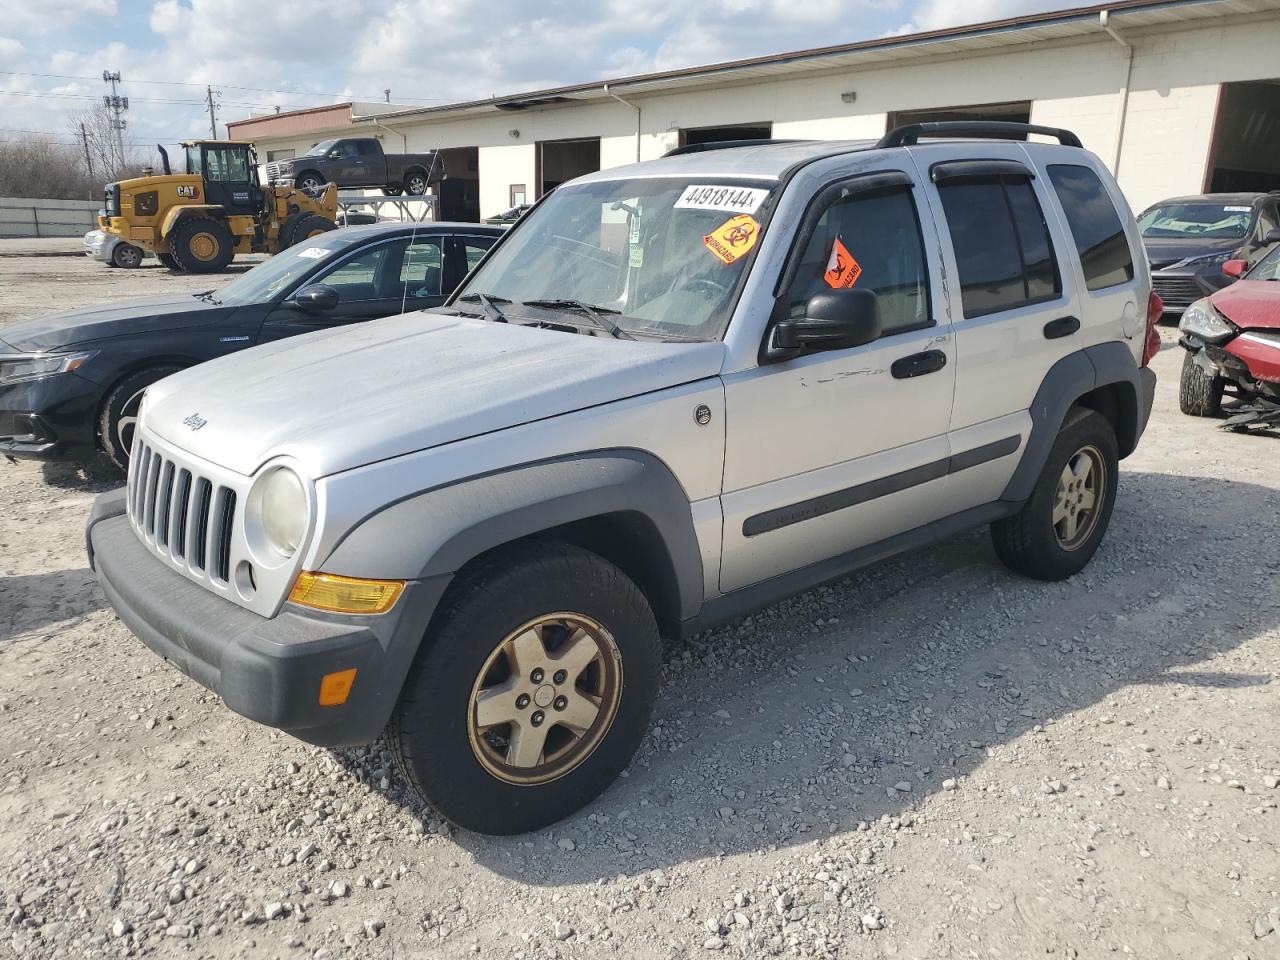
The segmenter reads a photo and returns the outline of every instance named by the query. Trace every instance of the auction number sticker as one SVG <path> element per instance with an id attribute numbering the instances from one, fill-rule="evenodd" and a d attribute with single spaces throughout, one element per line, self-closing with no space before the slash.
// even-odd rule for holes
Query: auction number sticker
<path id="1" fill-rule="evenodd" d="M 731 186 L 703 185 L 689 185 L 674 206 L 679 209 L 714 210 L 745 214 L 755 214 L 768 195 L 769 191 L 765 189 Z"/>
<path id="2" fill-rule="evenodd" d="M 732 218 L 704 237 L 704 244 L 715 256 L 725 264 L 731 264 L 747 254 L 756 244 L 760 230 L 760 225 L 753 217 L 744 214 Z"/>
<path id="3" fill-rule="evenodd" d="M 309 247 L 299 252 L 297 256 L 301 258 L 317 259 L 321 259 L 328 255 L 330 251 L 326 248 L 318 247 Z"/>

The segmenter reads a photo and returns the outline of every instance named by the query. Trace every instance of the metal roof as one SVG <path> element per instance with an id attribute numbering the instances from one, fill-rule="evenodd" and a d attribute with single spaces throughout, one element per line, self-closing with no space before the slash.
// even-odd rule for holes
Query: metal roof
<path id="1" fill-rule="evenodd" d="M 570 85 L 499 97 L 383 113 L 376 118 L 382 123 L 491 112 L 495 110 L 518 111 L 526 108 L 606 99 L 605 88 L 628 95 L 667 92 L 741 81 L 764 80 L 810 72 L 840 70 L 918 58 L 980 52 L 1010 45 L 1099 36 L 1101 32 L 1098 15 L 1106 10 L 1114 27 L 1128 30 L 1152 28 L 1202 20 L 1280 11 L 1280 0 L 1119 0 L 1119 2 L 1072 8 L 957 27 L 797 51 L 682 69 Z M 370 121 L 356 118 L 355 124 Z"/>

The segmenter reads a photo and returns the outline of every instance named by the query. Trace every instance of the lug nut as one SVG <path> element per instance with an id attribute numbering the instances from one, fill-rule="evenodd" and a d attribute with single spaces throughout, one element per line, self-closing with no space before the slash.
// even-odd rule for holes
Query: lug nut
<path id="1" fill-rule="evenodd" d="M 567 698 L 562 695 L 556 698 L 553 703 L 554 708 L 558 711 L 561 711 L 565 709 L 567 705 Z"/>
<path id="2" fill-rule="evenodd" d="M 525 709 L 528 705 L 530 701 L 530 698 L 528 694 L 522 694 L 517 697 L 516 704 L 517 709 Z"/>
<path id="3" fill-rule="evenodd" d="M 544 711 L 538 710 L 531 715 L 531 721 L 534 727 L 540 726 L 545 718 Z"/>
<path id="4" fill-rule="evenodd" d="M 553 682 L 557 685 L 563 684 L 567 678 L 567 672 L 564 670 L 557 670 L 553 677 Z"/>
<path id="5" fill-rule="evenodd" d="M 534 683 L 542 683 L 544 676 L 544 671 L 540 668 L 536 668 L 532 671 L 531 680 Z"/>

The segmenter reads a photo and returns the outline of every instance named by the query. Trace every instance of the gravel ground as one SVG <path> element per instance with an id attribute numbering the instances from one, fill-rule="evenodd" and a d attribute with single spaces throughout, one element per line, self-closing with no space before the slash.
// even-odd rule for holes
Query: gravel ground
<path id="1" fill-rule="evenodd" d="M 629 774 L 580 815 L 539 834 L 498 840 L 457 833 L 412 803 L 381 746 L 332 753 L 244 721 L 150 653 L 113 617 L 86 566 L 81 526 L 93 494 L 112 485 L 108 475 L 0 462 L 0 897 L 6 942 L 17 955 L 40 956 L 667 958 L 705 955 L 880 958 L 1280 958 L 1280 708 L 1274 683 L 1280 661 L 1280 520 L 1275 437 L 1231 435 L 1177 413 L 1174 332 L 1165 329 L 1156 412 L 1138 453 L 1124 464 L 1113 526 L 1090 568 L 1066 584 L 1022 580 L 999 566 L 984 532 L 976 532 L 793 599 L 669 649 L 655 723 Z M 79 259 L 0 259 L 0 324 L 51 308 L 123 295 L 212 285 L 152 267 L 126 274 Z"/>

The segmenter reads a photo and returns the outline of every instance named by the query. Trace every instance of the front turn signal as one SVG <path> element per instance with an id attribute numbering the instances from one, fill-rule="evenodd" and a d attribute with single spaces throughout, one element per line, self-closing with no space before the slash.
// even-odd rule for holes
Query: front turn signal
<path id="1" fill-rule="evenodd" d="M 328 612 L 355 614 L 381 614 L 392 608 L 402 593 L 406 584 L 402 581 L 353 578 L 329 574 L 304 571 L 299 574 L 289 594 L 289 602 Z"/>

